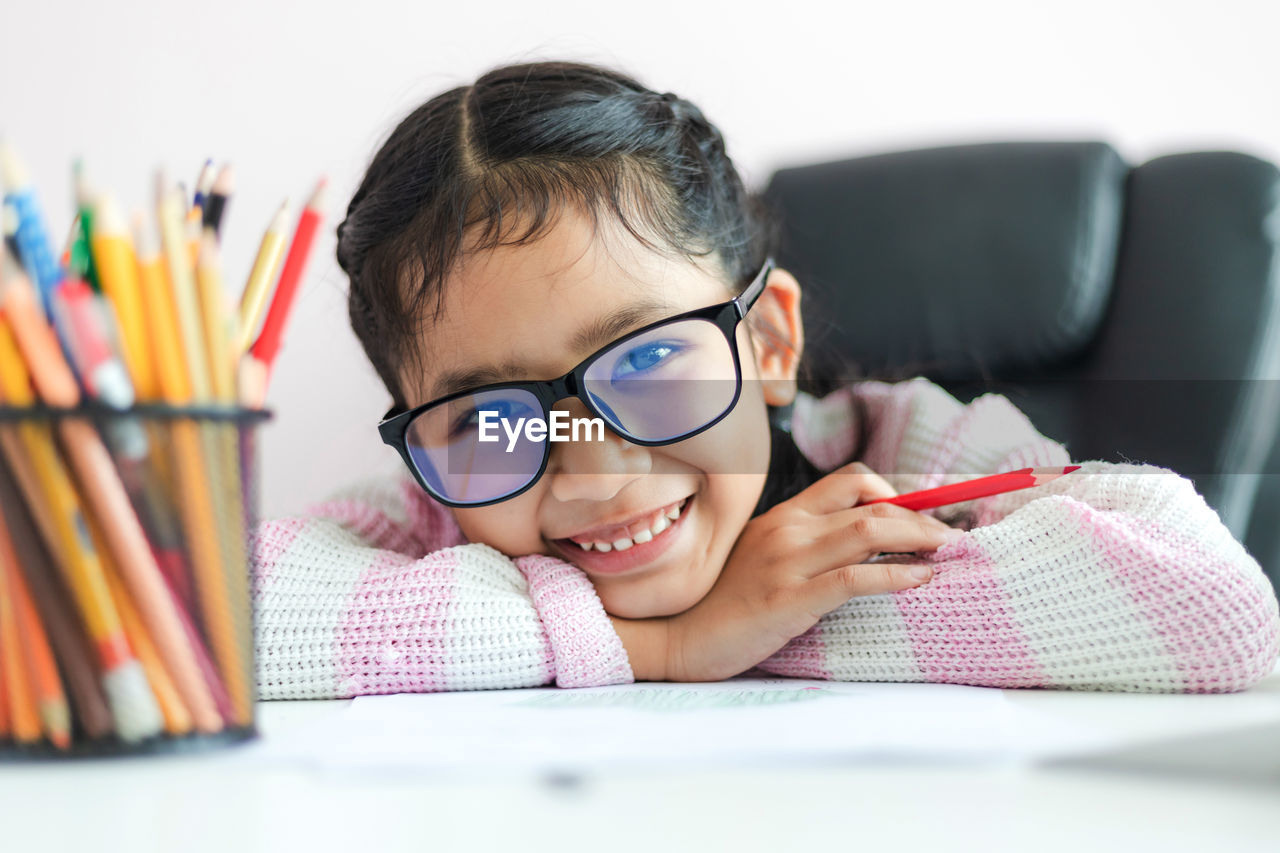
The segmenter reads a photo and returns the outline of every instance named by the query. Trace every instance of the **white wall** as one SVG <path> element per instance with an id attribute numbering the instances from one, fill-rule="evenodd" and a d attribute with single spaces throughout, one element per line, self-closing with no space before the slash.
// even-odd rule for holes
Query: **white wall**
<path id="1" fill-rule="evenodd" d="M 352 0 L 105 3 L 5 0 L 0 8 L 0 131 L 18 145 L 35 175 L 57 239 L 71 223 L 70 164 L 81 153 L 93 177 L 132 205 L 149 201 L 152 168 L 162 162 L 188 183 L 206 155 L 235 161 L 240 181 L 225 233 L 227 270 L 236 282 L 249 267 L 261 230 L 284 194 L 300 201 L 319 172 L 331 175 L 334 200 L 276 370 L 269 401 L 278 416 L 263 436 L 263 508 L 270 516 L 290 512 L 362 472 L 400 464 L 374 431 L 388 400 L 346 325 L 344 278 L 333 259 L 333 227 L 376 145 L 406 111 L 441 90 L 470 81 L 496 63 L 570 57 L 618 65 L 657 90 L 672 90 L 697 102 L 727 136 L 729 151 L 750 184 L 762 184 L 780 164 L 973 139 L 1108 139 L 1131 161 L 1180 150 L 1231 148 L 1280 161 L 1280 5 L 1273 2 L 1014 2 L 736 3 L 729 14 L 688 0 L 615 3 L 568 0 L 491 0 L 462 4 Z"/>

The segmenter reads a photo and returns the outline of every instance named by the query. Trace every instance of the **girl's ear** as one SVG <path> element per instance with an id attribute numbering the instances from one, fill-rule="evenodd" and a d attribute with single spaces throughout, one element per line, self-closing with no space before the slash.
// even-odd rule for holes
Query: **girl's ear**
<path id="1" fill-rule="evenodd" d="M 773 406 L 787 405 L 794 401 L 797 390 L 796 378 L 803 347 L 803 326 L 800 309 L 801 288 L 796 279 L 786 270 L 774 268 L 766 281 L 765 288 L 748 315 L 748 325 L 751 330 L 757 371 L 766 404 Z"/>

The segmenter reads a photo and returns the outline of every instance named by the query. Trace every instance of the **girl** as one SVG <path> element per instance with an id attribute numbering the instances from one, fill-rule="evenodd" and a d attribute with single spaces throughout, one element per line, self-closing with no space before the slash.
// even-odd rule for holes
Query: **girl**
<path id="1" fill-rule="evenodd" d="M 571 687 L 649 680 L 713 681 L 749 670 L 804 677 L 1115 690 L 1213 692 L 1245 689 L 1273 669 L 1280 645 L 1276 597 L 1258 566 L 1184 477 L 1155 466 L 1092 462 L 1046 485 L 921 513 L 867 500 L 1005 470 L 1072 461 L 1001 395 L 987 394 L 964 406 L 928 380 L 856 382 L 821 400 L 796 392 L 802 336 L 799 281 L 772 263 L 777 230 L 736 173 L 719 132 L 691 103 L 599 66 L 550 62 L 504 67 L 430 100 L 404 119 L 376 154 L 338 229 L 338 261 L 350 279 L 350 320 L 395 404 L 379 431 L 406 463 L 401 477 L 361 482 L 293 517 L 263 522 L 256 531 L 255 601 L 260 695 L 266 699 L 556 685 Z M 553 420 L 557 412 L 601 421 L 604 428 L 561 442 L 510 427 Z"/>

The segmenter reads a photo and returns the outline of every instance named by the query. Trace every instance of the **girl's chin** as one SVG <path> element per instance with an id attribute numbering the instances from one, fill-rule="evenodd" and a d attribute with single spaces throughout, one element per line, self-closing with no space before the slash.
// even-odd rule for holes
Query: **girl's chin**
<path id="1" fill-rule="evenodd" d="M 611 584 L 607 581 L 595 583 L 596 591 L 607 614 L 624 619 L 641 619 L 674 616 L 689 610 L 704 598 L 714 584 L 706 584 L 705 588 L 689 589 L 683 584 L 672 590 L 670 579 L 655 575 L 648 584 L 645 578 L 639 576 L 634 583 L 628 583 L 622 579 L 617 579 L 617 583 Z"/>

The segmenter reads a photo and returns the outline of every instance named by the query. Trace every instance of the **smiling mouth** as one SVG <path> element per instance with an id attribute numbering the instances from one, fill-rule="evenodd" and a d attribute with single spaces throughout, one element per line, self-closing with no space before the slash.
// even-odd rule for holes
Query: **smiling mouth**
<path id="1" fill-rule="evenodd" d="M 603 536 L 590 534 L 557 540 L 574 550 L 586 552 L 595 551 L 603 553 L 613 551 L 625 551 L 635 546 L 649 543 L 676 525 L 692 496 L 657 509 L 649 516 Z"/>

